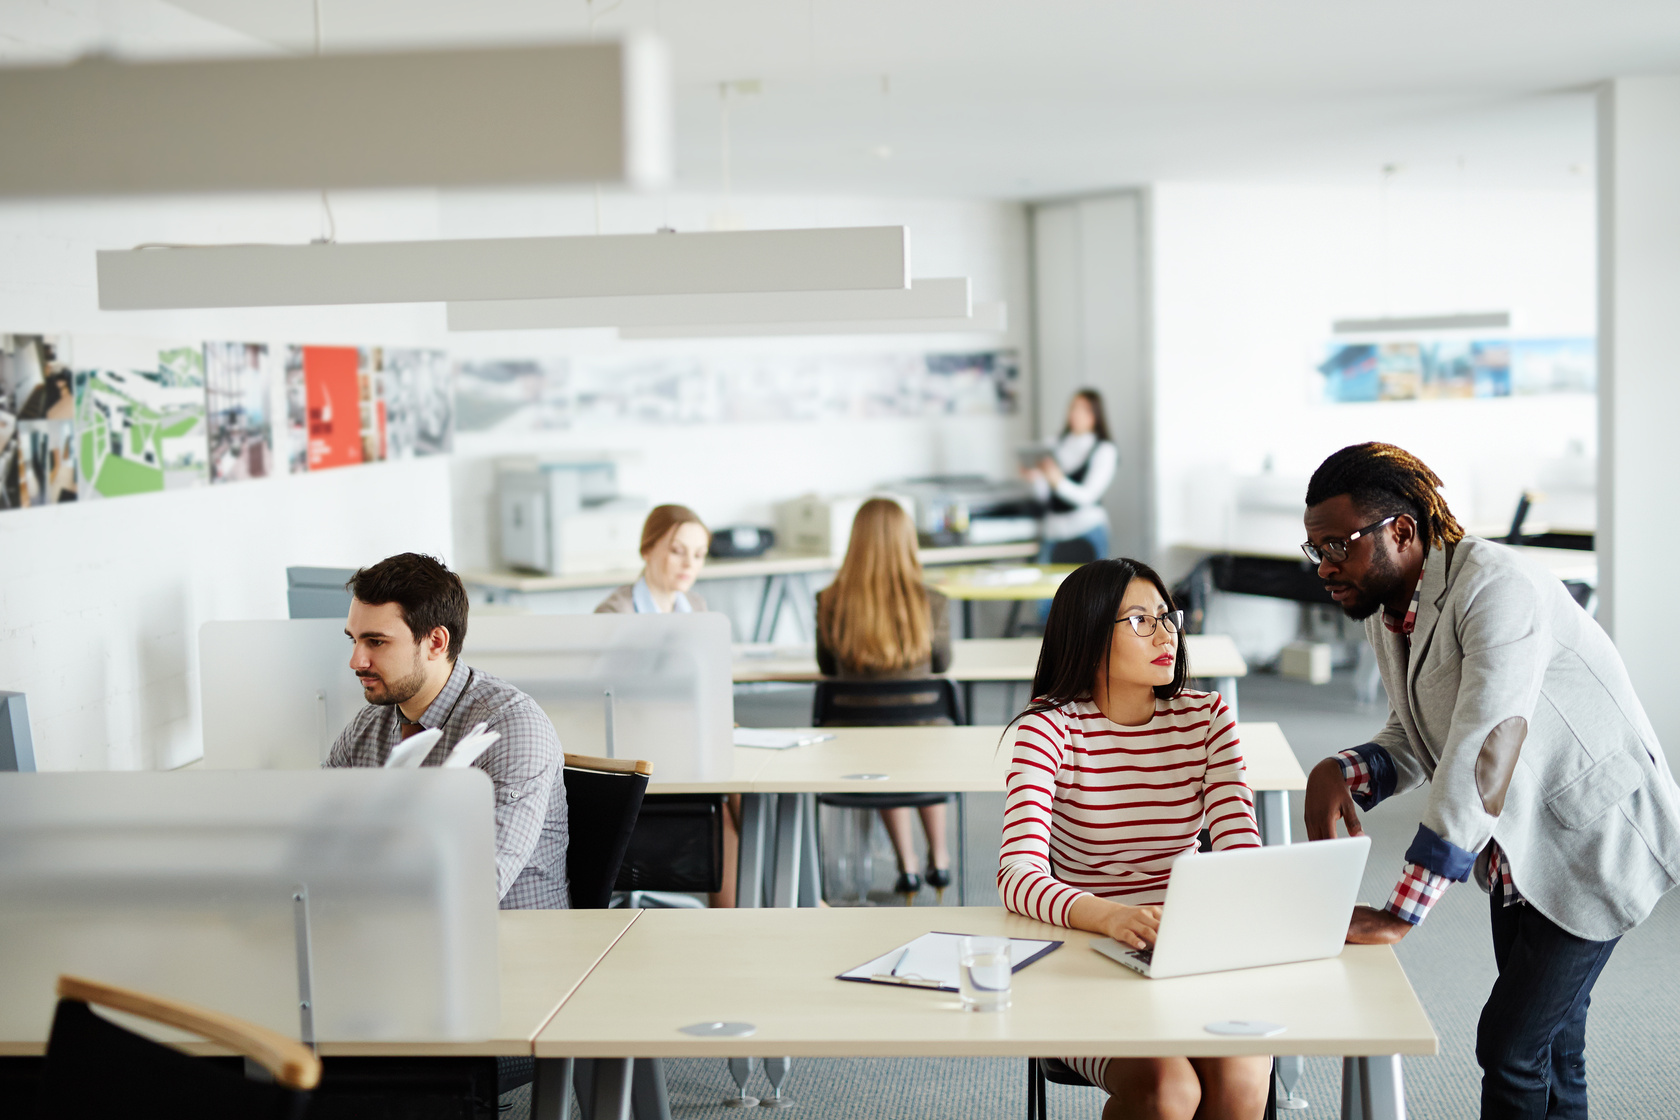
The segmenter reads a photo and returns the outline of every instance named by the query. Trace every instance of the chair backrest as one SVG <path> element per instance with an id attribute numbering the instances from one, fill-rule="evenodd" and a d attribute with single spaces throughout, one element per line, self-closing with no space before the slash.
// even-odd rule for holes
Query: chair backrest
<path id="1" fill-rule="evenodd" d="M 599 909 L 607 907 L 641 809 L 652 768 L 651 763 L 640 760 L 622 760 L 566 754 L 564 775 L 568 812 L 568 839 L 567 868 L 572 908 Z"/>
<path id="2" fill-rule="evenodd" d="M 1053 564 L 1071 564 L 1082 565 L 1099 559 L 1096 547 L 1088 538 L 1079 537 L 1056 542 L 1052 547 L 1049 562 Z"/>
<path id="3" fill-rule="evenodd" d="M 897 726 L 960 723 L 960 707 L 954 683 L 946 677 L 864 680 L 825 680 L 817 682 L 813 700 L 813 726 Z"/>
<path id="4" fill-rule="evenodd" d="M 724 797 L 720 795 L 675 795 L 653 795 L 644 799 L 641 814 L 617 876 L 616 891 L 716 892 L 722 888 Z"/>
<path id="5" fill-rule="evenodd" d="M 233 1116 L 290 1120 L 301 1116 L 321 1075 L 321 1061 L 303 1044 L 237 1018 L 164 998 L 69 976 L 59 977 L 59 996 L 41 1079 L 38 1118 L 104 1118 L 127 1113 L 197 1120 Z M 93 1013 L 88 1004 L 97 1004 L 189 1031 L 227 1047 L 261 1065 L 275 1078 L 273 1083 L 255 1081 L 146 1038 Z"/>

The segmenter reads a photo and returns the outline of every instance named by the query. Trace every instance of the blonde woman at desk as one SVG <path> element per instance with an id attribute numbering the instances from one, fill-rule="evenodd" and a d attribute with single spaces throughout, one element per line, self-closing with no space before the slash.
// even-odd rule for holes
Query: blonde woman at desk
<path id="1" fill-rule="evenodd" d="M 925 586 L 913 521 L 895 501 L 877 497 L 863 504 L 855 516 L 844 561 L 833 582 L 817 596 L 816 658 L 823 675 L 847 679 L 915 678 L 942 673 L 950 667 L 951 647 L 948 598 Z M 895 850 L 900 873 L 894 891 L 912 899 L 923 884 L 922 865 L 913 838 L 910 807 L 899 806 L 880 809 Z M 942 891 L 952 883 L 946 832 L 946 803 L 918 806 L 931 853 L 926 883 Z M 886 806 L 900 797 L 881 795 Z"/>
<path id="2" fill-rule="evenodd" d="M 1054 597 L 1033 686 L 1033 700 L 1018 719 L 1007 789 L 998 884 L 1006 908 L 1041 921 L 1100 934 L 1138 949 L 1153 944 L 1173 860 L 1197 848 L 1199 833 L 1206 828 L 1215 851 L 1260 845 L 1234 719 L 1219 695 L 1185 689 L 1189 668 L 1181 639 L 1182 615 L 1158 574 L 1136 560 L 1106 559 L 1087 564 L 1067 576 Z M 1064 1058 L 1079 1074 L 1111 1093 L 1103 1119 L 1200 1120 L 1260 1120 L 1269 1095 L 1270 1057 L 1174 1058 Z"/>
<path id="3" fill-rule="evenodd" d="M 710 532 L 695 512 L 679 504 L 664 504 L 651 510 L 643 525 L 640 553 L 645 564 L 642 574 L 634 583 L 620 586 L 597 606 L 594 613 L 686 613 L 707 611 L 705 600 L 692 588 L 704 564 L 711 539 Z M 740 804 L 740 795 L 729 795 L 723 819 L 723 869 L 721 889 L 708 895 L 709 906 L 729 908 L 735 906 Z"/>
<path id="4" fill-rule="evenodd" d="M 640 550 L 644 565 L 642 574 L 634 583 L 620 586 L 596 607 L 595 613 L 682 613 L 707 611 L 706 603 L 692 588 L 704 564 L 711 539 L 709 531 L 696 513 L 683 505 L 667 504 L 653 508 L 644 522 Z"/>

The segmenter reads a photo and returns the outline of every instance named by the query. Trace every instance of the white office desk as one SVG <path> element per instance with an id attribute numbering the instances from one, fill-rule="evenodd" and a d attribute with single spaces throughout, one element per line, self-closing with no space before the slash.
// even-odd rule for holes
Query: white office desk
<path id="1" fill-rule="evenodd" d="M 500 1023 L 493 1037 L 476 1040 L 395 1040 L 371 1042 L 321 1040 L 317 1051 L 323 1056 L 399 1057 L 529 1056 L 536 1035 L 643 912 L 626 910 L 516 910 L 499 912 Z M 199 1056 L 228 1055 L 229 1050 L 191 1035 L 125 1015 L 119 1019 L 126 1026 Z M 38 1036 L 0 1040 L 0 1056 L 23 1056 L 44 1054 L 50 1023 L 43 1022 Z"/>
<path id="2" fill-rule="evenodd" d="M 933 913 L 915 908 L 753 911 L 651 911 L 633 926 L 536 1038 L 538 1063 L 582 1057 L 617 1059 L 687 1056 L 1202 1056 L 1288 1053 L 1355 1056 L 1352 1066 L 1380 1090 L 1367 1120 L 1402 1116 L 1397 1054 L 1435 1054 L 1437 1037 L 1390 947 L 1349 947 L 1335 959 L 1167 980 L 1148 980 L 1088 949 L 1089 934 L 1035 922 L 995 907 Z M 932 929 L 1064 940 L 1064 946 L 1013 975 L 1012 1009 L 994 1014 L 963 1013 L 954 993 L 839 981 L 835 975 Z M 1266 1019 L 1284 1024 L 1286 1032 L 1270 1039 L 1210 1035 L 1204 1024 L 1226 1019 Z M 742 1021 L 757 1027 L 749 1037 L 702 1039 L 679 1032 L 681 1026 L 708 1021 Z M 598 1077 L 598 1102 L 612 1106 L 619 1076 Z M 551 1100 L 541 1100 L 532 1117 L 546 1117 Z"/>
<path id="3" fill-rule="evenodd" d="M 942 791 L 957 794 L 958 838 L 966 836 L 966 793 L 1004 791 L 1014 743 L 1000 726 L 916 726 L 821 729 L 835 739 L 781 751 L 734 747 L 735 771 L 727 777 L 707 781 L 661 782 L 655 774 L 647 793 L 742 793 L 742 832 L 738 872 L 738 907 L 764 905 L 763 881 L 770 875 L 770 906 L 815 906 L 822 895 L 817 855 L 814 794 L 842 792 L 899 793 Z M 1277 723 L 1239 723 L 1237 729 L 1264 843 L 1289 843 L 1289 792 L 1306 789 L 1306 778 Z M 964 878 L 959 861 L 958 898 L 964 900 Z M 773 838 L 771 797 L 776 797 Z"/>

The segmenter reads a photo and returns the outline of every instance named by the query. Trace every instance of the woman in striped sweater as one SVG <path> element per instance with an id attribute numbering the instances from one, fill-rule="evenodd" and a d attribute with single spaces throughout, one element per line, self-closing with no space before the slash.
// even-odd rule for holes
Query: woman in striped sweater
<path id="1" fill-rule="evenodd" d="M 1173 859 L 1196 848 L 1204 827 L 1215 850 L 1259 845 L 1259 838 L 1233 718 L 1218 694 L 1185 690 L 1188 668 L 1180 633 L 1182 618 L 1160 576 L 1138 561 L 1111 558 L 1084 565 L 1064 580 L 1053 601 L 1033 686 L 1034 699 L 1019 719 L 1008 783 L 999 873 L 999 891 L 1008 909 L 1039 920 L 1107 936 L 1140 949 L 1153 943 Z M 1110 1093 L 1103 1120 L 1255 1120 L 1263 1115 L 1269 1087 L 1270 1059 L 1262 1057 L 1168 1059 L 1068 1059 L 1068 1064 Z"/>

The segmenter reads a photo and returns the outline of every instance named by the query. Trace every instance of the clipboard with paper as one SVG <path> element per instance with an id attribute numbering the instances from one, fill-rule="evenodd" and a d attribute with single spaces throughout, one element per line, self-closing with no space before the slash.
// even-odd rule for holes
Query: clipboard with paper
<path id="1" fill-rule="evenodd" d="M 836 979 L 868 983 L 876 983 L 954 992 L 959 991 L 961 943 L 966 934 L 935 931 L 924 935 L 838 975 Z M 1061 940 L 1010 938 L 1011 972 L 1017 972 L 1063 945 Z"/>

